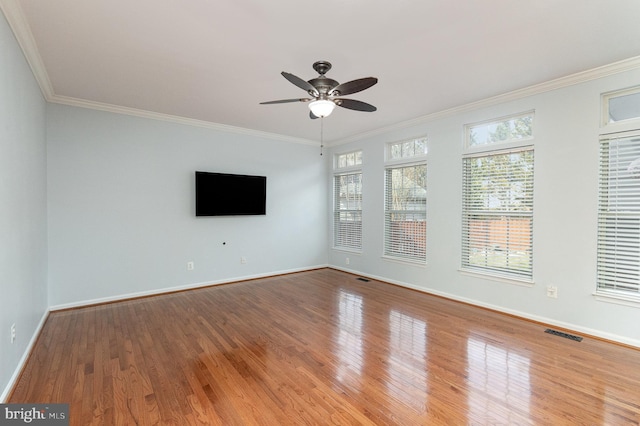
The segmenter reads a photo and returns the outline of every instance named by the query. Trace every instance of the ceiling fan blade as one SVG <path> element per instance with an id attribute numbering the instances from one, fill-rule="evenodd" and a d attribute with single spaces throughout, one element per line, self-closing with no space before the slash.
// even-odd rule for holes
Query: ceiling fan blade
<path id="1" fill-rule="evenodd" d="M 287 99 L 270 101 L 264 102 L 259 103 L 263 105 L 272 104 L 288 103 L 293 102 L 307 102 L 311 100 L 310 98 L 296 98 L 294 99 Z"/>
<path id="2" fill-rule="evenodd" d="M 378 82 L 378 79 L 373 77 L 367 77 L 359 79 L 340 84 L 333 89 L 330 94 L 332 96 L 342 96 L 351 94 L 359 92 L 368 88 L 374 85 Z"/>
<path id="3" fill-rule="evenodd" d="M 361 101 L 349 99 L 334 99 L 335 103 L 339 106 L 349 109 L 354 110 L 368 112 L 373 112 L 377 110 L 375 106 Z"/>
<path id="4" fill-rule="evenodd" d="M 306 91 L 314 96 L 318 96 L 319 94 L 316 88 L 308 82 L 292 74 L 285 72 L 280 73 L 289 81 L 298 87 Z"/>

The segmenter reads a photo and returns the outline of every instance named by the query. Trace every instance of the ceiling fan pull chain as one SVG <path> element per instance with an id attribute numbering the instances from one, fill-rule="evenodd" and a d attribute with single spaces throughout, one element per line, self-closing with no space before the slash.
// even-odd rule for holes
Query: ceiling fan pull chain
<path id="1" fill-rule="evenodd" d="M 320 152 L 320 156 L 324 155 L 323 154 L 323 123 L 324 117 L 320 117 L 321 129 L 321 139 Z"/>

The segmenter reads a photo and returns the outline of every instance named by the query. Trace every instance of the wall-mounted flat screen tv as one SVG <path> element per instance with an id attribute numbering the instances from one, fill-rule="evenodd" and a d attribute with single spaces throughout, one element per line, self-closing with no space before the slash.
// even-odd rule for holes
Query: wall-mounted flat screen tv
<path id="1" fill-rule="evenodd" d="M 195 186 L 196 216 L 222 216 L 245 215 L 266 215 L 266 176 L 256 176 L 195 171 Z"/>

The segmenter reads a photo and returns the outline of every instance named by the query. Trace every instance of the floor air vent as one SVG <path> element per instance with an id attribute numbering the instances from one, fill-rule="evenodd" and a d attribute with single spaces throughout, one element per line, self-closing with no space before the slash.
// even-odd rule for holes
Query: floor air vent
<path id="1" fill-rule="evenodd" d="M 360 278 L 357 278 L 357 280 L 365 282 L 369 282 L 371 280 L 362 277 L 358 277 Z"/>
<path id="2" fill-rule="evenodd" d="M 546 333 L 552 334 L 579 342 L 583 340 L 583 338 L 581 337 L 562 332 L 550 329 L 546 329 L 545 332 Z"/>

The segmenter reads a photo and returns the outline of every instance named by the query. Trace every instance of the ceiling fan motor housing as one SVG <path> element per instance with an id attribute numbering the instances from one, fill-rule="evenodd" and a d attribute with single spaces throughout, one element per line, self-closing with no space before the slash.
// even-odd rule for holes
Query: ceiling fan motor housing
<path id="1" fill-rule="evenodd" d="M 319 77 L 307 81 L 316 88 L 320 95 L 318 99 L 326 99 L 326 97 L 334 87 L 338 86 L 338 82 L 332 79 L 325 77 L 325 73 L 329 71 L 332 67 L 331 63 L 327 61 L 318 61 L 313 64 L 313 68 L 319 75 Z M 309 94 L 313 96 L 313 92 L 309 91 Z"/>
<path id="2" fill-rule="evenodd" d="M 338 82 L 332 79 L 328 78 L 324 76 L 317 77 L 319 78 L 312 79 L 308 81 L 310 84 L 316 88 L 320 95 L 319 99 L 324 99 L 330 92 L 334 87 L 338 86 Z"/>

